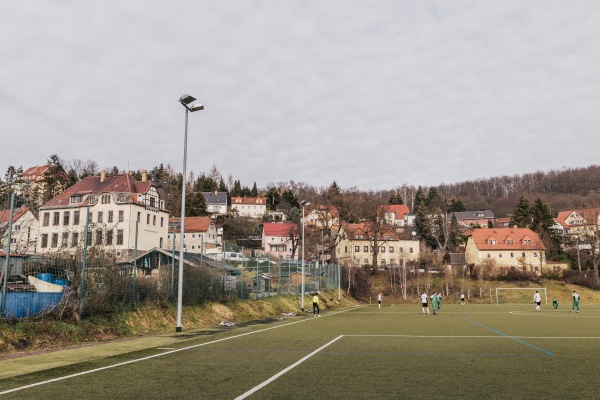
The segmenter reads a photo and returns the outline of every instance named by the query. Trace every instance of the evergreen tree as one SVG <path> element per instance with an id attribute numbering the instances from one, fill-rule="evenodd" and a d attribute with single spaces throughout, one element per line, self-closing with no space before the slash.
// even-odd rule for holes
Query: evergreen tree
<path id="1" fill-rule="evenodd" d="M 234 197 L 238 197 L 242 196 L 242 191 L 241 184 L 239 180 L 235 180 L 234 182 L 234 186 L 233 190 L 231 194 Z"/>
<path id="2" fill-rule="evenodd" d="M 414 222 L 415 226 L 415 230 L 418 238 L 423 241 L 432 248 L 436 246 L 432 227 L 427 212 L 427 208 L 425 204 L 421 203 L 418 208 L 416 213 Z"/>
<path id="3" fill-rule="evenodd" d="M 450 213 L 458 212 L 462 212 L 466 211 L 466 208 L 462 200 L 458 199 L 452 199 L 450 203 L 447 207 L 447 212 Z"/>
<path id="4" fill-rule="evenodd" d="M 255 181 L 251 190 L 251 197 L 258 197 L 258 191 L 257 186 Z"/>
<path id="5" fill-rule="evenodd" d="M 197 192 L 186 193 L 186 216 L 194 217 L 195 216 L 203 216 L 208 215 L 206 201 L 203 194 L 197 191 Z"/>
<path id="6" fill-rule="evenodd" d="M 415 196 L 413 210 L 418 210 L 421 205 L 421 204 L 426 205 L 426 198 L 423 190 L 421 186 L 419 186 L 415 194 Z"/>
<path id="7" fill-rule="evenodd" d="M 425 203 L 430 211 L 434 212 L 433 211 L 437 209 L 444 211 L 445 204 L 444 200 L 435 187 L 431 187 L 428 192 L 427 196 L 425 199 Z"/>
<path id="8" fill-rule="evenodd" d="M 532 220 L 531 215 L 531 207 L 529 201 L 522 196 L 521 196 L 518 201 L 516 205 L 515 210 L 511 218 L 511 226 L 515 225 L 520 228 L 529 228 L 531 224 Z"/>
<path id="9" fill-rule="evenodd" d="M 282 197 L 282 202 L 287 202 L 285 203 L 289 204 L 290 208 L 295 208 L 300 209 L 300 204 L 298 200 L 292 191 L 288 190 L 287 190 L 283 192 Z"/>
<path id="10" fill-rule="evenodd" d="M 395 193 L 394 193 L 389 197 L 388 202 L 389 205 L 403 205 L 404 203 L 404 202 L 402 198 L 399 194 Z"/>
<path id="11" fill-rule="evenodd" d="M 266 195 L 267 200 L 267 205 L 271 211 L 275 211 L 277 207 L 277 206 L 280 202 L 281 201 L 279 191 L 274 187 L 270 187 L 272 188 L 269 188 Z"/>
<path id="12" fill-rule="evenodd" d="M 448 241 L 448 252 L 456 252 L 459 246 L 462 242 L 461 234 L 460 229 L 456 217 L 453 215 L 451 219 L 450 226 L 449 236 Z"/>

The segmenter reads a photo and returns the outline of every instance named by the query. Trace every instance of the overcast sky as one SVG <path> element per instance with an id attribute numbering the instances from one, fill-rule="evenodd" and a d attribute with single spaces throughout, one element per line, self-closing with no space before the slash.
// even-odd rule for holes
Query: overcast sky
<path id="1" fill-rule="evenodd" d="M 318 186 L 336 182 L 343 188 L 392 189 L 403 184 L 428 186 L 496 176 L 588 166 L 600 162 L 600 3 L 596 1 L 400 1 L 317 0 L 227 1 L 4 1 L 0 7 L 0 171 L 2 178 L 9 165 L 26 168 L 44 163 L 53 152 L 65 160 L 95 160 L 101 168 L 115 165 L 124 170 L 150 169 L 162 163 L 182 171 L 185 111 L 177 101 L 183 93 L 195 96 L 206 108 L 189 116 L 187 169 L 198 175 L 216 165 L 226 180 L 230 174 L 247 187 L 292 180 Z"/>

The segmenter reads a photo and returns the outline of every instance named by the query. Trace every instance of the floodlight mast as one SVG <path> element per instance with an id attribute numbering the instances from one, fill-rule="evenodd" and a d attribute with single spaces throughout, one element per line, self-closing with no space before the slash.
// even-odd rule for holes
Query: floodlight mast
<path id="1" fill-rule="evenodd" d="M 305 215 L 305 206 L 312 204 L 306 200 L 301 201 L 302 209 L 302 252 L 301 285 L 301 311 L 304 312 L 305 308 L 304 304 L 305 300 L 304 298 L 305 294 L 305 260 L 304 251 L 305 247 L 304 242 L 304 237 Z"/>
<path id="2" fill-rule="evenodd" d="M 177 312 L 177 321 L 176 332 L 182 332 L 182 310 L 183 288 L 184 249 L 185 220 L 186 192 L 186 176 L 187 154 L 188 119 L 188 113 L 204 109 L 204 106 L 198 103 L 195 103 L 196 99 L 192 96 L 186 94 L 180 97 L 179 102 L 185 107 L 185 122 L 184 145 L 182 180 L 182 194 L 180 226 L 180 245 L 179 260 L 178 283 Z"/>

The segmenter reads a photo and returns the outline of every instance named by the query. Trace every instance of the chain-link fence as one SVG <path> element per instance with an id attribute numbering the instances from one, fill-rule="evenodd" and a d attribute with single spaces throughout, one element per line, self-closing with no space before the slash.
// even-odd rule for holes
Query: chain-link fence
<path id="1" fill-rule="evenodd" d="M 47 313 L 79 318 L 141 307 L 167 307 L 175 303 L 177 296 L 180 259 L 180 253 L 160 248 L 145 250 L 130 249 L 117 252 L 111 249 L 90 245 L 85 240 L 83 245 L 69 251 L 38 254 L 34 251 L 24 251 L 18 244 L 26 227 L 20 222 L 14 227 L 12 223 L 17 208 L 12 203 L 4 201 L 0 208 L 0 240 L 0 282 L 1 288 L 0 315 L 9 318 L 25 318 Z M 340 279 L 340 268 L 336 265 L 322 265 L 306 262 L 303 267 L 301 261 L 274 259 L 261 255 L 259 251 L 237 247 L 209 257 L 195 253 L 183 253 L 183 305 L 199 304 L 209 301 L 224 301 L 235 298 L 254 299 L 284 294 L 301 294 L 303 281 L 305 293 L 338 288 Z"/>

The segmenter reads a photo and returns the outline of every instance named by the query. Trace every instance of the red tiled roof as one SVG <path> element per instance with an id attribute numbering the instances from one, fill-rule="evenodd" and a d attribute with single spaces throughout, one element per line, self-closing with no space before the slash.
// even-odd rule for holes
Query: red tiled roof
<path id="1" fill-rule="evenodd" d="M 373 239 L 372 224 L 368 222 L 361 222 L 359 223 L 344 223 L 343 226 L 345 232 L 352 241 L 357 239 L 362 240 Z M 383 224 L 379 233 L 379 239 L 394 240 L 399 240 L 399 237 L 396 231 L 390 226 L 386 224 Z"/>
<path id="2" fill-rule="evenodd" d="M 407 214 L 410 212 L 408 207 L 405 205 L 382 205 L 378 207 L 380 208 L 379 209 L 384 211 L 382 212 L 391 212 L 395 213 L 395 218 L 398 219 L 404 219 L 405 214 Z"/>
<path id="3" fill-rule="evenodd" d="M 473 230 L 470 236 L 474 241 L 479 250 L 534 250 L 545 249 L 544 243 L 540 240 L 539 235 L 528 228 L 481 228 Z M 490 240 L 496 240 L 496 244 L 491 244 Z M 532 244 L 524 243 L 525 240 L 530 241 Z M 512 244 L 508 241 L 512 239 Z"/>
<path id="4" fill-rule="evenodd" d="M 21 174 L 20 179 L 31 182 L 37 182 L 45 180 L 45 174 L 49 169 L 48 165 L 37 166 L 31 167 L 26 170 Z"/>
<path id="5" fill-rule="evenodd" d="M 13 222 L 18 221 L 19 218 L 26 214 L 29 209 L 24 205 L 22 205 L 22 206 L 13 210 Z M 6 210 L 0 211 L 0 224 L 9 222 L 10 210 L 10 208 Z"/>
<path id="6" fill-rule="evenodd" d="M 152 181 L 136 181 L 132 175 L 128 174 L 122 174 L 120 175 L 106 176 L 102 182 L 100 176 L 96 176 L 86 177 L 57 196 L 42 206 L 42 208 L 59 207 L 63 207 L 70 204 L 70 197 L 73 195 L 94 194 L 98 195 L 111 192 L 117 193 L 140 194 L 145 194 L 152 185 Z M 85 201 L 83 205 L 88 204 Z M 82 204 L 78 204 L 80 207 Z"/>
<path id="7" fill-rule="evenodd" d="M 185 232 L 207 232 L 212 222 L 211 218 L 207 216 L 198 216 L 194 217 L 185 217 Z M 177 224 L 180 226 L 181 217 L 174 217 L 169 219 L 169 227 L 173 224 Z M 178 229 L 169 229 L 169 233 L 175 233 L 180 232 L 180 228 Z"/>
<path id="8" fill-rule="evenodd" d="M 296 236 L 298 235 L 298 228 L 295 223 L 287 222 L 283 222 L 279 223 L 263 223 L 263 235 L 266 236 L 289 237 L 291 232 Z"/>
<path id="9" fill-rule="evenodd" d="M 266 198 L 262 197 L 231 197 L 231 205 L 233 208 L 236 204 L 249 205 L 266 205 Z"/>

